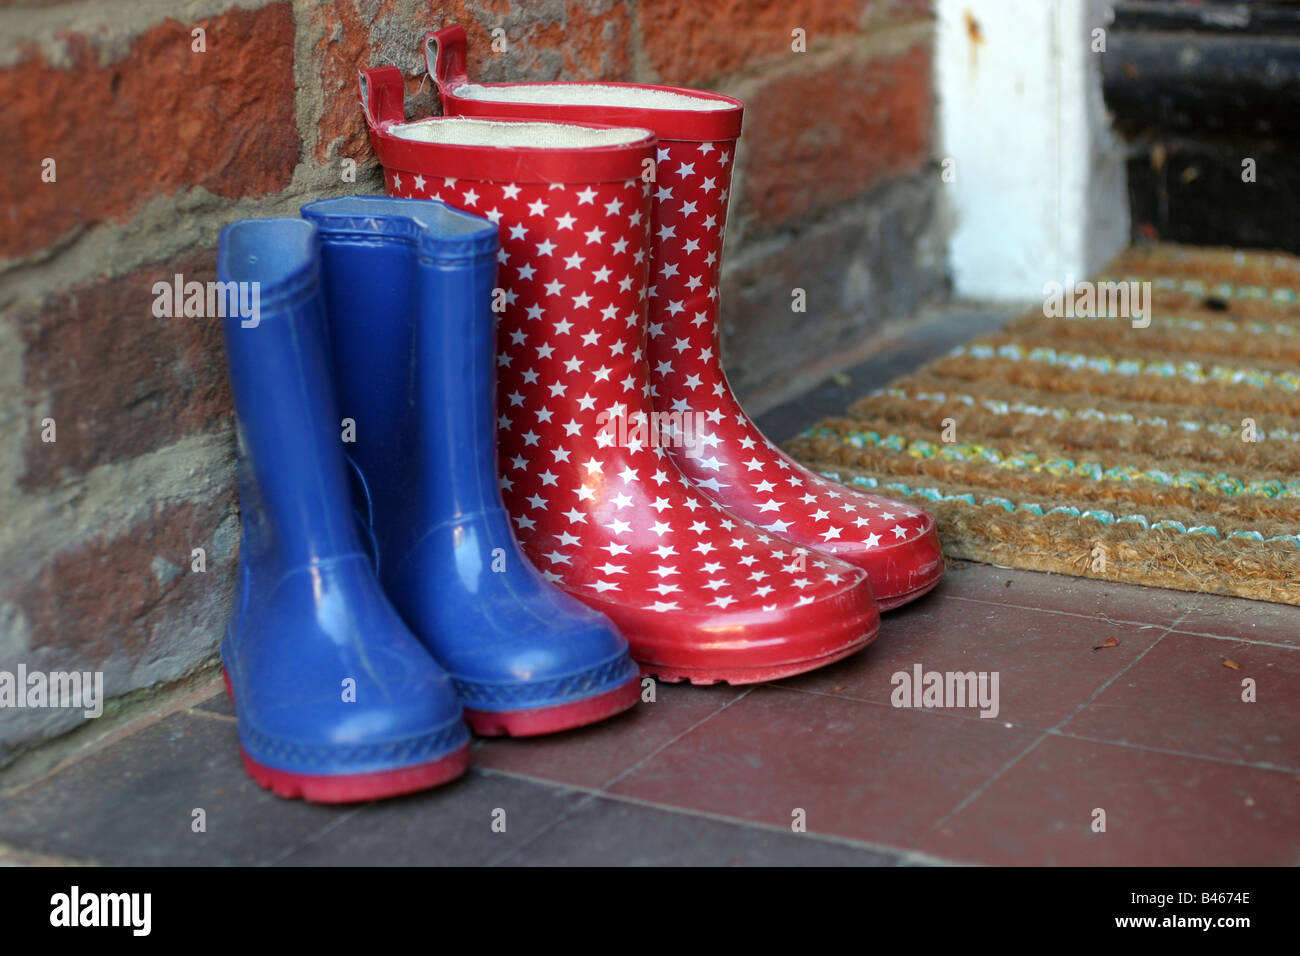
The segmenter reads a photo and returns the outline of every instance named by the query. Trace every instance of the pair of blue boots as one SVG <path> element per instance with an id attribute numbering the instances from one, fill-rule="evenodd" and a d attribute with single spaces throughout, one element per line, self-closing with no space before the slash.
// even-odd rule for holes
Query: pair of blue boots
<path id="1" fill-rule="evenodd" d="M 238 288 L 255 307 L 223 321 L 237 420 L 242 538 L 235 602 L 221 653 L 236 712 L 245 768 L 260 784 L 283 796 L 328 803 L 367 800 L 433 787 L 463 773 L 469 761 L 469 732 L 530 736 L 587 724 L 632 707 L 639 696 L 638 672 L 624 639 L 607 618 L 564 594 L 532 567 L 516 544 L 498 484 L 495 432 L 495 324 L 491 306 L 499 238 L 495 224 L 434 201 L 354 197 L 308 203 L 299 219 L 244 220 L 222 230 L 217 273 L 222 282 L 258 284 Z"/>

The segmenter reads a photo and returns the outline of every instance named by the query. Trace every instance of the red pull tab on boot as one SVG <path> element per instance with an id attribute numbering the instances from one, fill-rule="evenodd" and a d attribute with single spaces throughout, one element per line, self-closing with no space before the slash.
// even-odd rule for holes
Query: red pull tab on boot
<path id="1" fill-rule="evenodd" d="M 459 25 L 451 25 L 441 30 L 428 33 L 425 39 L 425 56 L 428 72 L 435 82 L 441 99 L 445 99 L 448 94 L 468 82 L 467 67 L 467 36 L 463 27 Z"/>
<path id="2" fill-rule="evenodd" d="M 388 66 L 359 71 L 358 77 L 360 100 L 370 130 L 405 121 L 404 97 L 405 85 L 401 72 L 397 67 Z"/>

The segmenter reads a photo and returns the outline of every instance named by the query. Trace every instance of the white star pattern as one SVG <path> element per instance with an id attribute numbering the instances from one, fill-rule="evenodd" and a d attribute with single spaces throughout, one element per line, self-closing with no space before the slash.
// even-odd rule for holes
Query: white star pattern
<path id="1" fill-rule="evenodd" d="M 508 263 L 498 271 L 507 306 L 498 318 L 499 404 L 498 438 L 504 497 L 525 552 L 545 575 L 588 603 L 632 608 L 639 612 L 690 613 L 719 619 L 837 598 L 861 587 L 862 572 L 814 555 L 802 567 L 787 560 L 791 544 L 735 519 L 688 481 L 650 440 L 620 442 L 610 436 L 609 419 L 621 412 L 629 423 L 653 414 L 650 367 L 643 336 L 646 301 L 664 303 L 656 322 L 672 330 L 654 354 L 659 362 L 695 359 L 700 329 L 712 345 L 713 326 L 691 326 L 690 316 L 711 306 L 673 281 L 673 296 L 649 300 L 651 197 L 639 180 L 578 184 L 561 190 L 539 183 L 499 183 L 463 180 L 447 200 L 469 211 L 491 209 L 499 214 L 501 245 Z M 687 172 L 671 181 L 674 190 L 694 190 L 701 179 L 697 169 L 716 167 L 716 151 L 707 163 L 686 158 Z M 394 175 L 388 183 L 392 194 L 423 199 L 428 194 Z M 693 262 L 687 272 L 716 284 L 716 271 Z M 714 380 L 706 364 L 691 372 L 697 384 Z M 763 461 L 769 453 L 763 445 L 744 457 Z M 722 486 L 734 483 L 724 458 Z M 717 201 L 697 201 L 703 209 L 716 212 Z M 762 594 L 749 575 L 762 573 Z M 739 410 L 720 405 L 731 418 Z"/>
<path id="2" fill-rule="evenodd" d="M 922 509 L 839 486 L 805 469 L 770 443 L 743 411 L 726 381 L 719 358 L 718 286 L 721 269 L 720 257 L 731 176 L 732 148 L 718 149 L 719 144 L 660 140 L 659 168 L 668 170 L 673 197 L 656 201 L 652 219 L 652 288 L 647 345 L 656 408 L 703 415 L 712 425 L 693 450 L 672 446 L 672 460 L 694 484 L 732 512 L 807 547 L 850 557 L 897 544 L 916 543 L 933 532 L 933 518 Z"/>

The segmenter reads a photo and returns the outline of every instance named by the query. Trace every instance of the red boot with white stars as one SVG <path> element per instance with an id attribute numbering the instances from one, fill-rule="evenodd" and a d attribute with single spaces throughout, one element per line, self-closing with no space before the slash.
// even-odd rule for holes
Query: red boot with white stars
<path id="1" fill-rule="evenodd" d="M 447 115 L 505 117 L 575 123 L 595 123 L 651 129 L 658 135 L 654 196 L 647 352 L 652 371 L 653 401 L 656 410 L 703 417 L 706 454 L 677 445 L 670 450 L 675 464 L 699 489 L 733 513 L 806 548 L 832 554 L 867 571 L 881 610 L 893 609 L 936 587 L 945 569 L 933 517 L 928 512 L 895 499 L 866 494 L 824 479 L 792 460 L 764 436 L 740 406 L 727 381 L 719 356 L 719 281 L 724 229 L 736 141 L 739 137 L 744 104 L 730 97 L 681 88 L 614 83 L 549 83 L 469 84 L 466 72 L 466 37 L 462 27 L 452 26 L 426 36 L 426 58 Z"/>
<path id="2" fill-rule="evenodd" d="M 451 118 L 404 122 L 401 72 L 388 68 L 363 72 L 363 105 L 392 196 L 437 199 L 499 223 L 501 240 L 498 271 L 498 442 L 504 496 L 525 553 L 551 579 L 616 622 L 644 671 L 667 681 L 753 683 L 805 672 L 845 657 L 872 641 L 880 618 L 867 576 L 861 570 L 751 525 L 724 510 L 685 479 L 664 446 L 681 435 L 654 414 L 645 345 L 651 195 L 642 173 L 653 166 L 656 139 L 648 129 Z"/>

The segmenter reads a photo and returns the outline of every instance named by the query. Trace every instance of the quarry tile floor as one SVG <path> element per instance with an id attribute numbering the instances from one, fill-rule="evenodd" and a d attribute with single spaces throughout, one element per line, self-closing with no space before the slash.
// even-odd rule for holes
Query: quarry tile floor
<path id="1" fill-rule="evenodd" d="M 468 776 L 442 789 L 388 802 L 337 808 L 283 801 L 258 788 L 240 768 L 232 708 L 215 682 L 210 696 L 0 795 L 0 863 L 351 865 L 814 864 L 818 865 L 1069 864 L 1167 865 L 1300 864 L 1300 608 L 957 563 L 933 594 L 886 616 L 878 641 L 861 653 L 829 668 L 773 684 L 741 688 L 656 685 L 655 700 L 604 724 L 548 738 L 477 740 Z M 939 335 L 922 344 L 905 336 L 895 349 L 763 416 L 765 430 L 780 441 L 946 345 Z M 891 696 L 919 671 L 997 673 L 997 707 L 893 707 Z M 1242 700 L 1245 679 L 1254 680 L 1255 701 Z M 205 832 L 194 832 L 195 810 L 203 810 Z M 986 330 L 967 326 L 963 339 Z"/>

